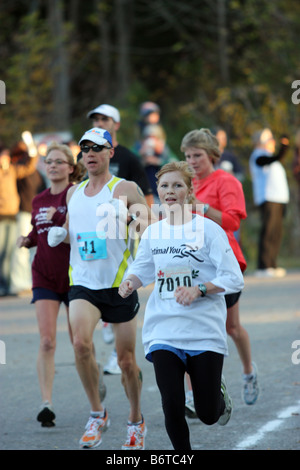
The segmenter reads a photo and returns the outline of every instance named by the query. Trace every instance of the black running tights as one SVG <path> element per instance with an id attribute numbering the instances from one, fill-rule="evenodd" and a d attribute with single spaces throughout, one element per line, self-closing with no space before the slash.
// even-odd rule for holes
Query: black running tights
<path id="1" fill-rule="evenodd" d="M 153 361 L 157 384 L 161 395 L 166 429 L 169 437 L 175 450 L 191 450 L 189 435 L 189 429 L 185 417 L 185 372 L 189 373 L 193 390 L 195 409 L 200 420 L 207 425 L 211 425 L 217 422 L 224 410 L 225 406 L 224 400 L 221 391 L 221 379 L 223 363 L 223 355 L 208 351 L 195 356 L 188 356 L 187 365 L 173 352 L 165 350 L 157 350 L 152 353 Z"/>

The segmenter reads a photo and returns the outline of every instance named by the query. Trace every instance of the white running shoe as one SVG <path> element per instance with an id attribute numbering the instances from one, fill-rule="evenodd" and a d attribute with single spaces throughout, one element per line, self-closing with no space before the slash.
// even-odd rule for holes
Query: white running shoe
<path id="1" fill-rule="evenodd" d="M 104 367 L 104 374 L 108 374 L 115 375 L 121 374 L 122 372 L 118 364 L 117 359 L 117 354 L 115 350 L 113 350 L 110 357 L 108 361 Z"/>
<path id="2" fill-rule="evenodd" d="M 232 400 L 229 395 L 228 393 L 226 384 L 224 376 L 222 374 L 221 385 L 221 392 L 223 396 L 225 403 L 225 408 L 223 413 L 220 417 L 218 421 L 219 425 L 223 426 L 227 424 L 231 417 L 233 405 L 232 407 Z"/>
<path id="3" fill-rule="evenodd" d="M 279 267 L 277 268 L 272 268 L 260 269 L 255 272 L 255 276 L 257 277 L 264 278 L 281 278 L 286 276 L 286 270 L 283 268 Z"/>
<path id="4" fill-rule="evenodd" d="M 127 438 L 126 442 L 122 446 L 122 450 L 144 450 L 145 448 L 145 439 L 147 431 L 147 430 L 144 419 L 143 419 L 142 423 L 138 424 L 128 424 L 127 427 Z"/>
<path id="5" fill-rule="evenodd" d="M 109 323 L 103 322 L 102 327 L 102 335 L 103 339 L 106 344 L 110 344 L 113 343 L 114 339 L 114 334 L 112 325 Z"/>
<path id="6" fill-rule="evenodd" d="M 102 441 L 102 432 L 106 431 L 110 424 L 106 410 L 105 409 L 105 414 L 103 418 L 99 417 L 94 417 L 90 416 L 88 421 L 86 425 L 86 430 L 79 442 L 81 448 L 91 448 L 96 447 L 100 445 Z"/>
<path id="7" fill-rule="evenodd" d="M 258 372 L 256 364 L 253 361 L 252 364 L 253 370 L 252 374 L 247 375 L 243 374 L 243 396 L 244 402 L 248 405 L 252 405 L 256 402 L 259 395 L 258 376 Z"/>
<path id="8" fill-rule="evenodd" d="M 194 391 L 190 390 L 186 393 L 185 410 L 185 416 L 186 416 L 193 419 L 198 418 L 197 414 L 196 413 L 194 403 L 193 392 Z"/>

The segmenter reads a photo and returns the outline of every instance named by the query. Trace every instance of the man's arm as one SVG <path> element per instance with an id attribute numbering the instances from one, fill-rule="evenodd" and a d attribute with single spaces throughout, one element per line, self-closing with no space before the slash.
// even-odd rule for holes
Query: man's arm
<path id="1" fill-rule="evenodd" d="M 135 183 L 131 181 L 122 181 L 117 187 L 114 193 L 114 197 L 122 199 L 124 203 L 127 203 L 127 207 L 130 215 L 132 216 L 132 220 L 129 225 L 129 229 L 131 238 L 133 238 L 133 230 L 140 238 L 147 226 L 152 223 L 157 221 L 156 217 L 151 210 L 147 203 L 144 195 L 140 187 Z"/>
<path id="2" fill-rule="evenodd" d="M 270 157 L 269 155 L 262 155 L 257 158 L 255 163 L 259 166 L 262 166 L 269 165 L 274 162 L 283 159 L 289 147 L 289 142 L 288 138 L 284 137 L 282 137 L 280 143 L 280 147 L 278 153 L 275 155 Z"/>

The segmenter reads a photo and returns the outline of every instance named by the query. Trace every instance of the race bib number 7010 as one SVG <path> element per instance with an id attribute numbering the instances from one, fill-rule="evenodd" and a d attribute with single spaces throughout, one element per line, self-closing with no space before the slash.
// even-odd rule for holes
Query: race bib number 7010
<path id="1" fill-rule="evenodd" d="M 160 269 L 156 276 L 156 280 L 158 285 L 159 293 L 161 299 L 169 299 L 174 298 L 174 294 L 176 289 L 180 286 L 184 286 L 188 287 L 192 286 L 192 278 L 191 271 L 190 267 L 186 266 L 177 266 L 170 268 Z"/>

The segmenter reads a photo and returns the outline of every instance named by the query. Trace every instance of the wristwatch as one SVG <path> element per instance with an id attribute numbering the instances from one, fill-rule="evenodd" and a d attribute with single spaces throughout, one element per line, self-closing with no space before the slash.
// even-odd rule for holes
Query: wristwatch
<path id="1" fill-rule="evenodd" d="M 203 211 L 204 216 L 207 212 L 210 206 L 209 204 L 204 204 Z"/>
<path id="2" fill-rule="evenodd" d="M 204 297 L 206 295 L 207 291 L 207 289 L 205 285 L 204 284 L 200 284 L 199 283 L 198 288 L 201 293 L 201 297 Z"/>

